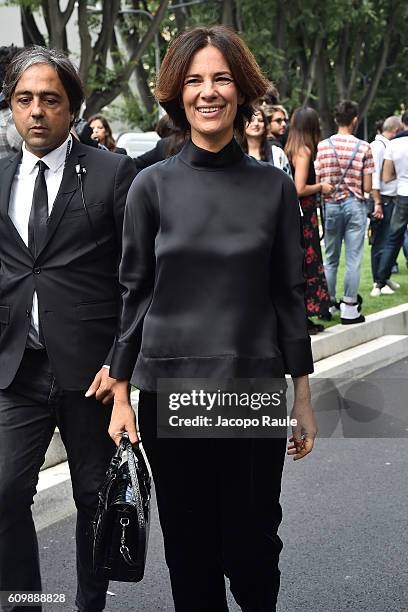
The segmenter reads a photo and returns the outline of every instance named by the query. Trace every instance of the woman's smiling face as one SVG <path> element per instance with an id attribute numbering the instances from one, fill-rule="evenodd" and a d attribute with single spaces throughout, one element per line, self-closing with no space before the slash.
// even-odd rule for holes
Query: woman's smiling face
<path id="1" fill-rule="evenodd" d="M 257 111 L 253 115 L 250 122 L 247 123 L 245 130 L 247 136 L 260 137 L 264 134 L 265 130 L 265 126 L 263 116 L 261 112 Z"/>
<path id="2" fill-rule="evenodd" d="M 182 95 L 182 104 L 188 121 L 191 127 L 191 138 L 196 145 L 202 148 L 216 151 L 224 147 L 233 138 L 233 126 L 238 104 L 243 104 L 243 96 L 238 91 L 228 64 L 222 53 L 215 46 L 209 45 L 196 52 L 193 57 L 184 80 Z"/>

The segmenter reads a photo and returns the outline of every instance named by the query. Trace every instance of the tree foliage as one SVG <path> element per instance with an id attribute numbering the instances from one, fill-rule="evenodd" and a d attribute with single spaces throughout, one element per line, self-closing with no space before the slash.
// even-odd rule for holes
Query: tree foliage
<path id="1" fill-rule="evenodd" d="M 360 121 L 369 114 L 373 116 L 379 112 L 384 116 L 392 114 L 402 102 L 397 66 L 402 63 L 407 51 L 407 35 L 403 25 L 408 15 L 408 5 L 402 0 L 329 0 L 323 4 L 320 0 L 287 0 L 283 3 L 275 1 L 266 3 L 260 0 L 241 0 L 241 16 L 243 33 L 270 78 L 275 81 L 285 104 L 290 108 L 305 104 L 315 106 L 320 113 L 325 133 L 333 129 L 332 108 L 339 99 L 353 98 L 360 104 Z M 388 81 L 388 89 L 383 88 Z"/>
<path id="2" fill-rule="evenodd" d="M 192 25 L 223 23 L 237 29 L 247 41 L 267 76 L 277 84 L 283 103 L 290 109 L 303 104 L 310 104 L 318 109 L 325 133 L 333 129 L 332 108 L 340 98 L 352 98 L 360 103 L 360 119 L 369 116 L 370 126 L 378 116 L 386 116 L 398 110 L 405 101 L 404 75 L 408 50 L 408 35 L 404 26 L 408 15 L 408 4 L 402 0 L 287 0 L 204 0 L 200 3 L 187 0 L 66 0 L 14 0 L 20 7 L 24 42 L 55 46 L 70 52 L 67 36 L 67 22 L 75 16 L 80 44 L 80 72 L 86 87 L 86 115 L 96 112 L 123 93 L 125 100 L 124 107 L 135 120 L 144 112 L 148 124 L 155 116 L 152 92 L 155 78 L 155 40 L 159 45 L 162 57 L 170 40 L 179 32 Z M 139 94 L 137 102 L 129 83 L 134 79 Z M 42 13 L 47 31 L 40 31 L 38 18 Z"/>

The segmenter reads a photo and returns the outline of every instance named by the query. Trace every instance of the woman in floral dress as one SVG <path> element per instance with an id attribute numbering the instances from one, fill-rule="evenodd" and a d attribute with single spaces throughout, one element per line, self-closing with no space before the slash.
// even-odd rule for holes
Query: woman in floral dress
<path id="1" fill-rule="evenodd" d="M 310 107 L 300 107 L 294 111 L 291 120 L 287 144 L 285 150 L 292 167 L 293 175 L 303 214 L 303 232 L 305 251 L 305 268 L 307 320 L 310 334 L 315 334 L 324 329 L 322 325 L 315 324 L 310 317 L 317 316 L 324 320 L 330 320 L 331 316 L 329 312 L 330 300 L 325 276 L 320 244 L 317 211 L 317 198 L 320 193 L 328 195 L 334 190 L 333 186 L 327 183 L 316 183 L 314 163 L 318 143 L 321 139 L 321 134 L 318 113 Z"/>

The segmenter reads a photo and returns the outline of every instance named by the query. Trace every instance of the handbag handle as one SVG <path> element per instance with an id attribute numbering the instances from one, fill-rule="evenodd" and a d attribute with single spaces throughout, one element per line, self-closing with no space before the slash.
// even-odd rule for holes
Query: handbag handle
<path id="1" fill-rule="evenodd" d="M 137 459 L 134 454 L 132 445 L 126 432 L 122 436 L 121 442 L 119 446 L 120 458 L 125 450 L 127 454 L 127 459 L 130 477 L 132 485 L 133 493 L 138 521 L 138 531 L 139 541 L 145 541 L 146 524 L 142 502 L 142 498 L 139 485 L 139 481 L 137 475 Z"/>

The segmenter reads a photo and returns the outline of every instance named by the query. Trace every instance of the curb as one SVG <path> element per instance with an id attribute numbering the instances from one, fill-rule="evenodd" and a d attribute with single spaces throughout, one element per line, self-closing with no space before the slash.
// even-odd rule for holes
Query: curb
<path id="1" fill-rule="evenodd" d="M 404 304 L 366 316 L 366 323 L 349 326 L 337 325 L 327 329 L 321 335 L 312 337 L 312 349 L 315 366 L 315 371 L 312 377 L 325 377 L 342 375 L 353 376 L 365 374 L 378 368 L 399 360 L 408 354 L 408 304 Z M 41 471 L 66 461 L 66 452 L 57 428 L 46 454 L 45 461 Z M 137 391 L 132 393 L 132 403 L 137 403 Z M 364 366 L 360 365 L 364 358 Z"/>
<path id="2" fill-rule="evenodd" d="M 312 347 L 313 357 L 315 364 L 326 358 L 371 341 L 383 336 L 394 335 L 408 335 L 408 304 L 403 304 L 367 316 L 365 323 L 358 324 L 347 326 L 337 325 L 327 329 L 320 335 L 312 337 Z"/>
<path id="3" fill-rule="evenodd" d="M 325 378 L 358 378 L 369 374 L 376 370 L 387 366 L 408 356 L 408 335 L 387 335 L 375 339 L 326 358 L 316 363 L 314 373 L 310 376 L 311 380 Z"/>

